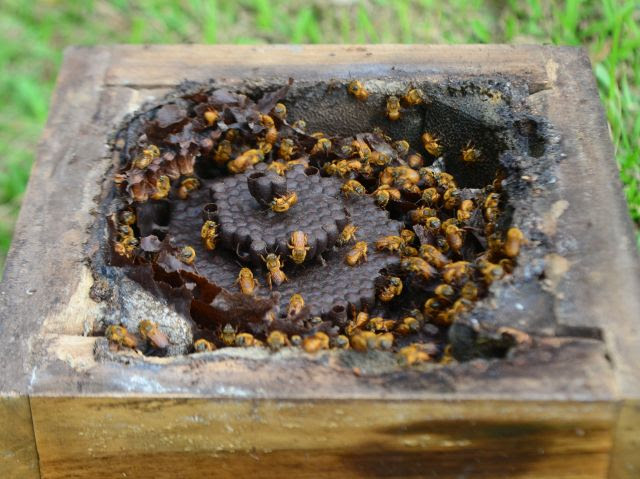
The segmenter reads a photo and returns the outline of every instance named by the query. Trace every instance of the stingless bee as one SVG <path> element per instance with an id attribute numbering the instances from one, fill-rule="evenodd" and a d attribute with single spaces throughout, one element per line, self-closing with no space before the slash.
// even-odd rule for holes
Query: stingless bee
<path id="1" fill-rule="evenodd" d="M 196 253 L 194 249 L 190 246 L 183 246 L 177 254 L 177 258 L 182 262 L 188 265 L 193 264 L 196 258 Z"/>
<path id="2" fill-rule="evenodd" d="M 201 229 L 201 238 L 207 250 L 214 250 L 216 246 L 216 240 L 218 236 L 217 231 L 217 224 L 211 220 L 206 220 Z"/>
<path id="3" fill-rule="evenodd" d="M 284 195 L 276 197 L 273 199 L 270 205 L 271 210 L 277 213 L 282 213 L 287 211 L 293 206 L 297 203 L 298 197 L 296 192 L 292 191 L 293 192 L 288 192 Z"/>
<path id="4" fill-rule="evenodd" d="M 394 121 L 398 120 L 400 117 L 400 101 L 396 95 L 392 95 L 388 97 L 386 104 L 386 115 L 389 120 Z"/>
<path id="5" fill-rule="evenodd" d="M 356 232 L 358 228 L 352 224 L 347 224 L 343 229 L 337 241 L 338 246 L 342 246 L 356 239 Z"/>
<path id="6" fill-rule="evenodd" d="M 348 180 L 342 185 L 341 190 L 345 197 L 349 199 L 352 195 L 359 196 L 365 195 L 366 191 L 363 185 L 359 182 L 355 180 Z"/>
<path id="7" fill-rule="evenodd" d="M 197 340 L 194 343 L 194 351 L 198 353 L 199 352 L 207 352 L 212 351 L 215 349 L 215 345 L 209 341 L 205 339 L 202 338 Z"/>
<path id="8" fill-rule="evenodd" d="M 145 319 L 138 324 L 138 330 L 143 339 L 149 343 L 153 347 L 157 349 L 166 349 L 169 345 L 169 341 L 167 335 L 160 330 L 155 322 Z"/>
<path id="9" fill-rule="evenodd" d="M 421 137 L 423 145 L 426 151 L 431 155 L 437 157 L 441 154 L 442 149 L 438 138 L 434 135 L 426 131 Z"/>
<path id="10" fill-rule="evenodd" d="M 307 252 L 310 248 L 308 245 L 308 238 L 307 234 L 302 231 L 295 231 L 291 234 L 290 241 L 287 246 L 291 251 L 290 258 L 297 264 L 302 264 L 305 260 Z"/>
<path id="11" fill-rule="evenodd" d="M 288 280 L 286 275 L 281 269 L 282 265 L 281 264 L 280 257 L 270 252 L 266 258 L 262 258 L 265 263 L 268 270 L 267 279 L 267 283 L 270 289 L 271 289 L 273 285 L 280 286 L 284 282 Z"/>
<path id="12" fill-rule="evenodd" d="M 258 283 L 254 276 L 252 272 L 249 268 L 243 267 L 240 271 L 237 278 L 235 283 L 239 285 L 241 292 L 246 295 L 250 295 L 254 294 L 255 290 L 258 286 Z"/>
<path id="13" fill-rule="evenodd" d="M 346 263 L 350 266 L 355 266 L 362 262 L 367 260 L 367 243 L 364 241 L 358 241 L 354 246 L 347 254 L 345 258 Z"/>
<path id="14" fill-rule="evenodd" d="M 136 349 L 138 345 L 138 342 L 135 336 L 132 335 L 125 327 L 118 325 L 111 325 L 106 328 L 105 332 L 105 336 L 109 341 L 111 343 L 118 346 L 132 349 Z"/>
<path id="15" fill-rule="evenodd" d="M 348 84 L 347 89 L 348 93 L 352 95 L 357 99 L 361 101 L 366 101 L 368 97 L 368 93 L 361 81 L 353 80 Z"/>

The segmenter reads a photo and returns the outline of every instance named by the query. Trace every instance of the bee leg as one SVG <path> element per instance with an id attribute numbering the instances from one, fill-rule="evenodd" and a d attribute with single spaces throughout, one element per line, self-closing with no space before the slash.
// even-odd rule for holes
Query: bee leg
<path id="1" fill-rule="evenodd" d="M 318 254 L 317 257 L 322 267 L 326 267 L 327 265 L 327 263 L 322 256 L 322 254 Z"/>

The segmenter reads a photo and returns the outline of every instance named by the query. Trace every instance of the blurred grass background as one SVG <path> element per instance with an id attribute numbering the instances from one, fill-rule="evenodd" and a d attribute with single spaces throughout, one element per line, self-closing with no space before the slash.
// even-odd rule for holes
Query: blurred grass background
<path id="1" fill-rule="evenodd" d="M 603 103 L 607 113 L 631 216 L 640 226 L 640 4 L 639 0 L 559 1 L 525 0 L 488 1 L 476 0 L 325 0 L 312 1 L 232 0 L 54 1 L 0 0 L 0 231 L 0 275 L 33 159 L 36 145 L 47 117 L 49 101 L 65 46 L 72 44 L 143 43 L 368 43 L 392 42 L 409 43 L 546 43 L 586 46 L 589 50 Z"/>

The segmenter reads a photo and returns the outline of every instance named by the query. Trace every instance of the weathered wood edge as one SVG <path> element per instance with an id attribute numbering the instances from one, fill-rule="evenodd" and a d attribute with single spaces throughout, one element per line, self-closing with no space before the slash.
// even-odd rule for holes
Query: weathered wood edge
<path id="1" fill-rule="evenodd" d="M 559 305 L 583 304 L 579 312 L 570 308 L 555 312 L 572 325 L 574 315 L 592 315 L 602 326 L 609 356 L 612 362 L 620 404 L 615 451 L 612 458 L 611 478 L 636 478 L 640 473 L 640 457 L 634 447 L 640 434 L 640 415 L 637 410 L 640 399 L 640 371 L 637 366 L 640 362 L 640 295 L 632 292 L 640 292 L 640 262 L 635 244 L 633 226 L 628 215 L 605 115 L 586 50 L 554 49 L 547 65 L 551 81 L 551 89 L 540 93 L 551 121 L 562 131 L 575 131 L 573 135 L 565 135 L 562 140 L 563 152 L 580 160 L 581 168 L 570 168 L 570 163 L 565 162 L 560 165 L 559 177 L 565 179 L 558 182 L 562 195 L 571 200 L 566 211 L 558 220 L 558 230 L 567 246 L 565 256 L 572 265 L 557 289 L 564 298 L 560 298 Z M 587 243 L 592 254 L 586 257 L 572 250 L 570 241 L 577 239 Z M 605 302 L 596 294 L 606 287 L 609 292 Z M 577 281 L 583 282 L 583 288 L 570 288 L 570 284 Z M 615 318 L 615 328 L 607 327 L 608 318 Z"/>

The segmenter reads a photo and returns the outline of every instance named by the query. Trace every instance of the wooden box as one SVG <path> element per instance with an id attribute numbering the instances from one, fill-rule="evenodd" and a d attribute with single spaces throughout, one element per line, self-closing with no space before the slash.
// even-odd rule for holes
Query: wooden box
<path id="1" fill-rule="evenodd" d="M 540 46 L 385 46 L 122 46 L 68 49 L 61 71 L 48 122 L 26 194 L 0 290 L 0 477 L 309 477 L 640 478 L 640 269 L 605 119 L 586 53 L 581 49 Z M 563 334 L 541 340 L 539 346 L 501 359 L 439 365 L 426 373 L 355 374 L 327 353 L 311 356 L 293 352 L 248 358 L 228 353 L 208 362 L 196 357 L 150 358 L 128 364 L 95 361 L 95 337 L 87 336 L 97 305 L 88 296 L 93 279 L 86 262 L 91 253 L 88 232 L 95 219 L 96 201 L 112 162 L 107 140 L 122 119 L 149 99 L 158 98 L 183 80 L 270 77 L 320 79 L 387 76 L 399 71 L 430 79 L 491 77 L 527 82 L 527 107 L 556 126 L 566 158 L 557 169 L 557 201 L 549 211 L 546 225 L 564 232 L 562 254 L 549 259 L 548 278 L 556 287 L 555 319 Z"/>

